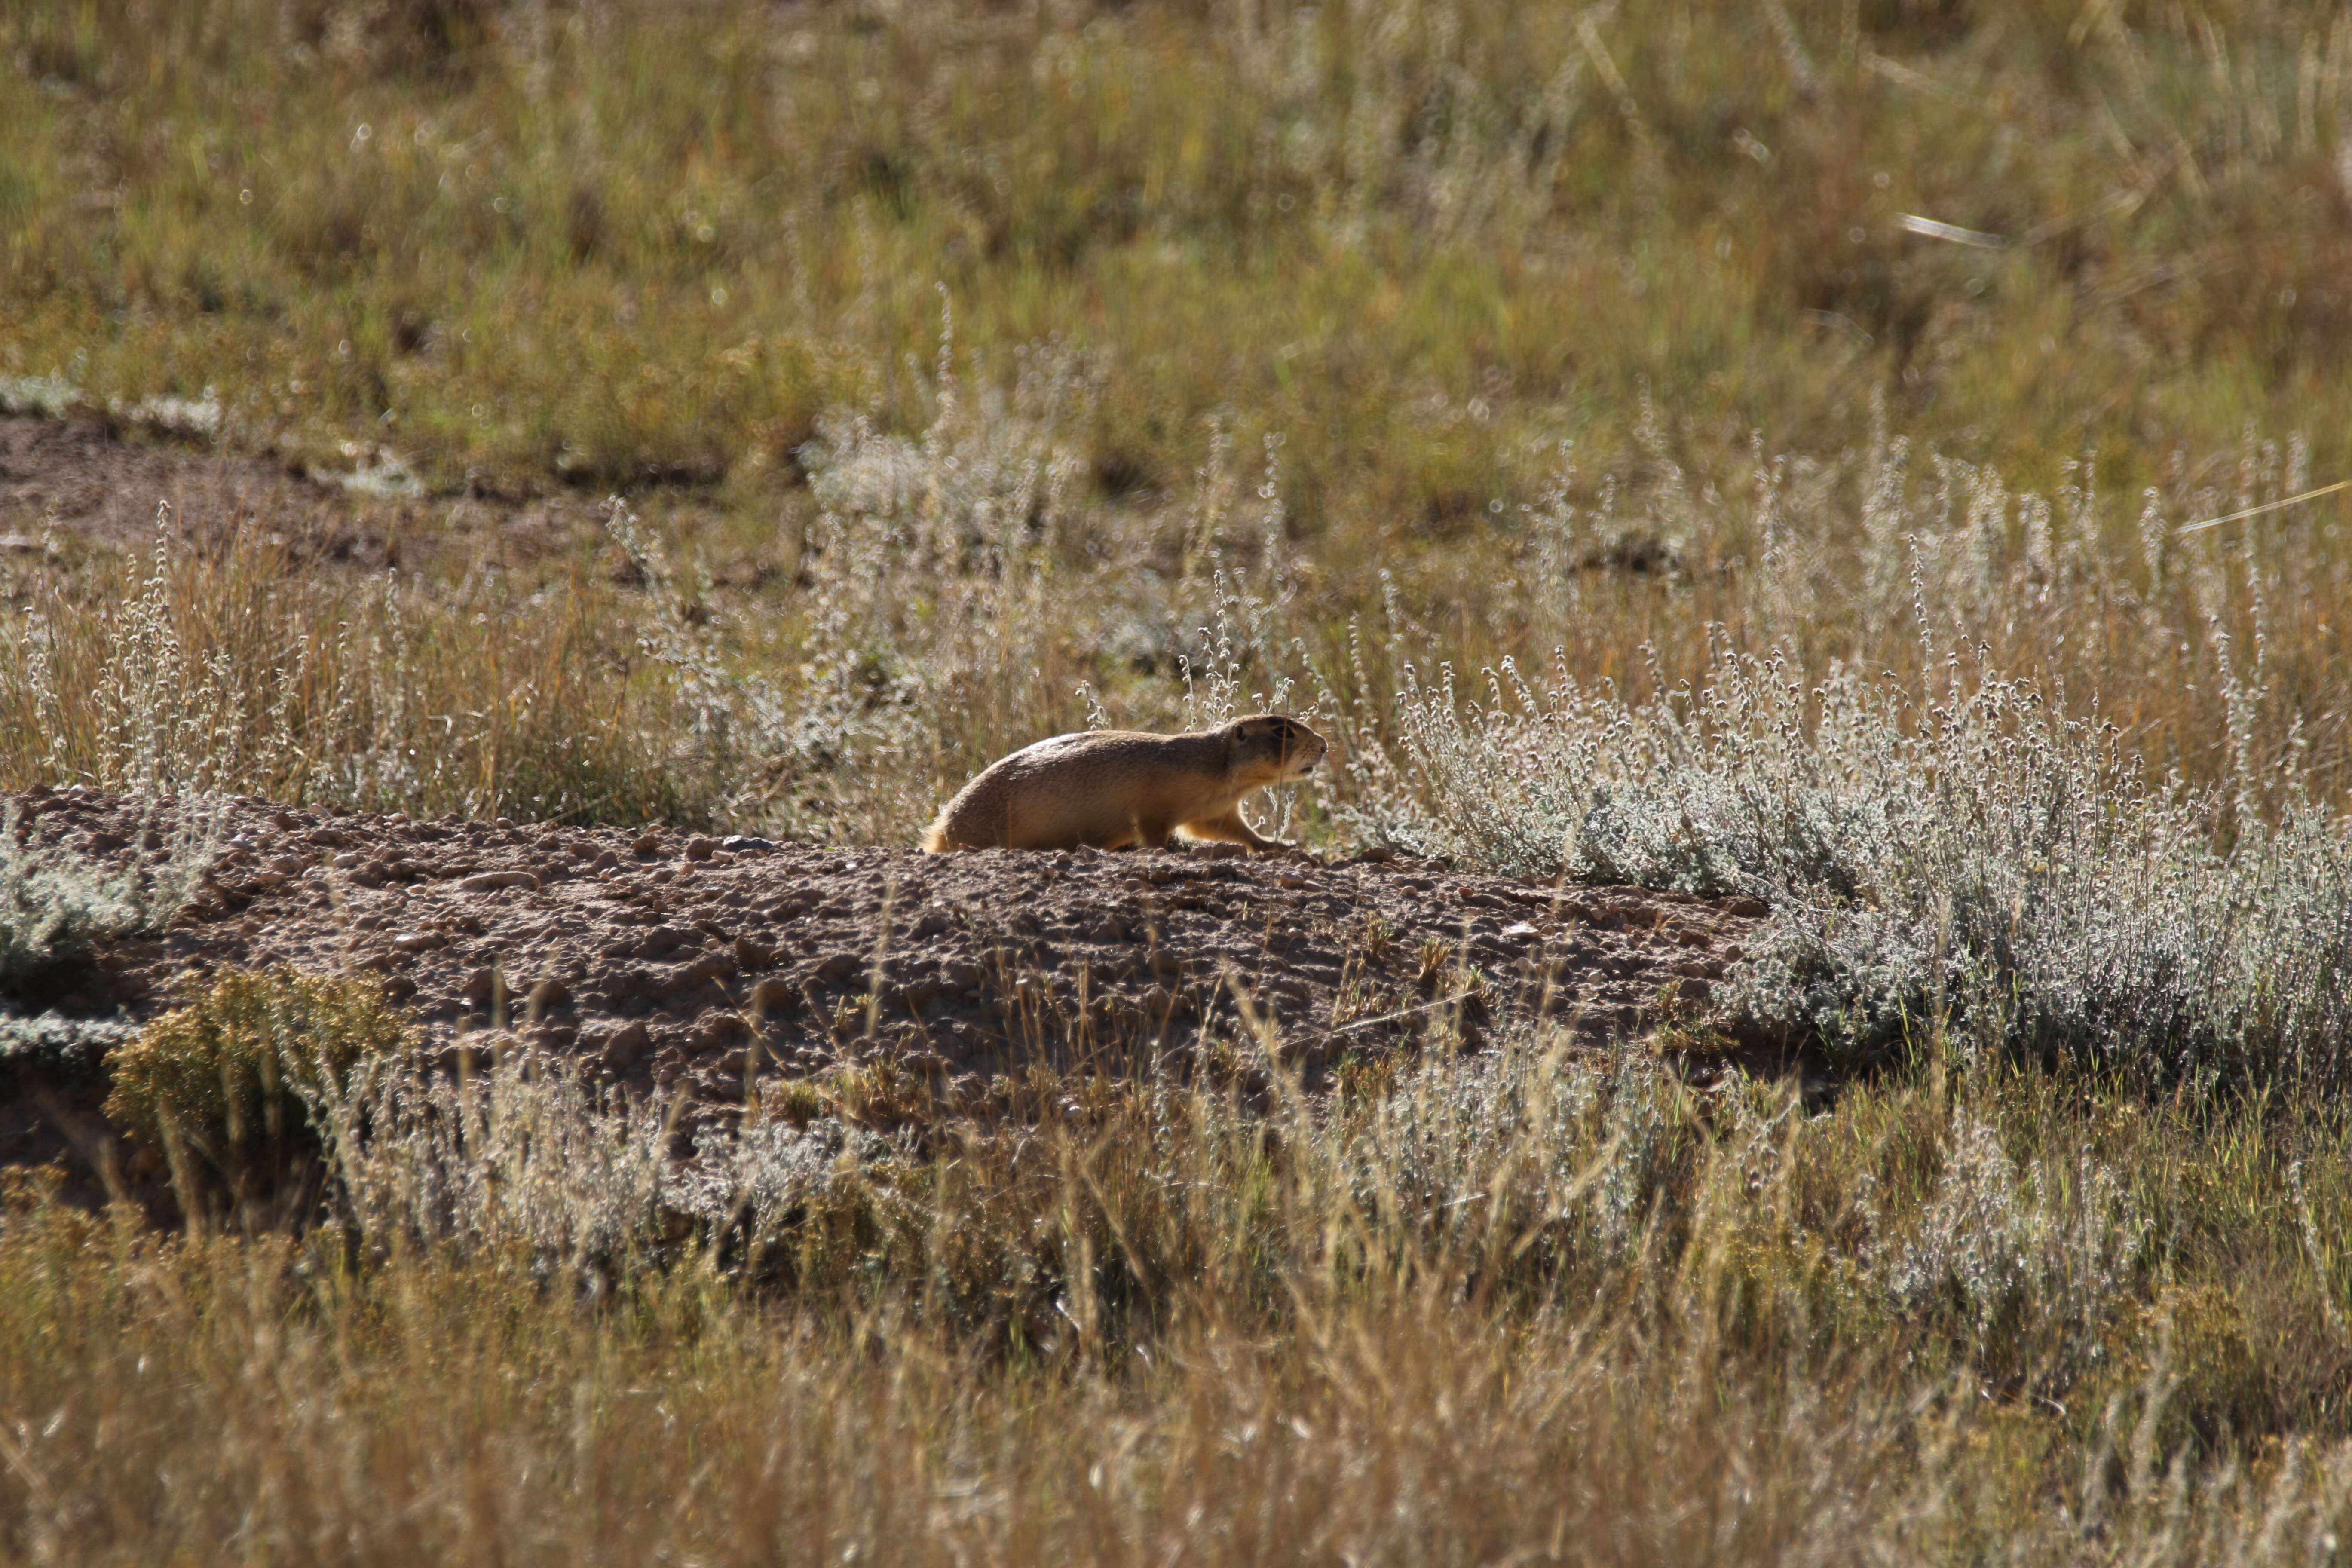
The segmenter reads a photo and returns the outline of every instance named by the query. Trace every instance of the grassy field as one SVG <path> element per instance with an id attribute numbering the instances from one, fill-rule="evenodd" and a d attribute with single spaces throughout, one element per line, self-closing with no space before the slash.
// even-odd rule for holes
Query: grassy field
<path id="1" fill-rule="evenodd" d="M 379 810 L 703 825 L 902 843 L 971 769 L 1019 742 L 1097 721 L 1159 727 L 1281 706 L 1332 735 L 1336 766 L 1276 808 L 1315 847 L 1385 842 L 1492 868 L 1744 894 L 1773 909 L 1727 1006 L 1799 1038 L 1847 1086 L 1826 1105 L 1765 1084 L 1696 1095 L 1652 1059 L 1560 1059 L 1539 1036 L 1267 1114 L 1192 1091 L 1045 1087 L 1034 1127 L 895 1152 L 835 1122 L 746 1142 L 727 1179 L 747 1206 L 694 1218 L 629 1150 L 656 1131 L 518 1081 L 479 1107 L 387 1100 L 329 1151 L 338 1224 L 320 1233 L 155 1237 L 14 1191 L 0 1239 L 0 1537 L 27 1560 L 1507 1561 L 2336 1562 L 2352 1519 L 2352 1207 L 2341 1097 L 2352 1076 L 2352 21 L 2326 5 L 1781 0 L 1636 5 L 1140 4 L 26 3 L 0 16 L 0 405 L 358 481 L 410 564 L 375 572 L 184 516 L 130 553 L 73 536 L 0 557 L 0 784 L 229 790 Z M 552 552 L 509 553 L 460 520 L 552 506 L 595 518 Z"/>
<path id="2" fill-rule="evenodd" d="M 1713 625 L 1737 647 L 1918 675 L 1936 637 L 2112 718 L 2155 767 L 2218 778 L 2242 739 L 2258 773 L 2349 788 L 2343 494 L 2177 540 L 2168 531 L 2347 474 L 2352 28 L 2331 7 L 1937 5 L 1080 8 L 315 4 L 13 7 L 0 115 L 0 370 L 19 406 L 72 400 L 207 429 L 234 448 L 456 492 L 627 491 L 676 553 L 681 595 L 793 716 L 912 707 L 908 737 L 829 737 L 799 772 L 919 777 L 926 798 L 1013 741 L 1084 721 L 1087 683 L 1116 718 L 1175 717 L 1177 655 L 1201 656 L 1217 565 L 1283 575 L 1274 638 L 1343 684 L 1347 626 L 1396 609 L 1418 658 L 1567 667 L 1640 693 L 1702 673 Z M 430 792 L 487 810 L 509 793 L 584 810 L 746 814 L 750 763 L 731 759 L 688 799 L 533 777 L 543 739 Z M 433 716 L 494 711 L 530 679 L 499 657 L 611 668 L 574 642 L 482 653 L 464 603 L 445 633 L 496 686 L 434 693 Z M 321 651 L 348 613 L 332 601 L 280 609 Z M 853 831 L 904 833 L 918 804 L 868 802 Z M 505 584 L 514 606 L 569 570 L 559 561 Z M 20 740 L 0 769 L 38 772 Z"/>

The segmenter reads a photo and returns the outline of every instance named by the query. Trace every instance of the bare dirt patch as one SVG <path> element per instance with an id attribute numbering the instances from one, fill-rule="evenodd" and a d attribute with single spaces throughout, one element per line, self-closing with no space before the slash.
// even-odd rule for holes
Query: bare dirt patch
<path id="1" fill-rule="evenodd" d="M 885 1059 L 962 1099 L 1034 1063 L 1107 1072 L 1184 1071 L 1210 1041 L 1267 1037 L 1312 1089 L 1347 1062 L 1440 1038 L 1474 1048 L 1499 1024 L 1545 1014 L 1595 1044 L 1652 1025 L 1664 994 L 1703 1005 L 1762 910 L 1629 888 L 1538 885 L 1376 855 L 1321 864 L 1303 855 L 1250 857 L 1226 845 L 1151 853 L 989 851 L 937 858 L 899 847 L 837 848 L 692 837 L 671 832 L 343 816 L 238 800 L 226 809 L 226 849 L 201 900 L 159 937 L 112 943 L 81 964 L 0 992 L 0 1009 L 81 1020 L 147 1018 L 217 969 L 282 964 L 319 973 L 371 972 L 425 1026 L 436 1063 L 452 1066 L 459 1050 L 530 1047 L 578 1058 L 608 1082 L 686 1087 L 709 1116 L 740 1104 L 748 1072 L 800 1075 Z M 167 831 L 180 808 L 67 792 L 12 795 L 23 840 L 120 864 L 141 835 Z"/>
<path id="2" fill-rule="evenodd" d="M 103 550 L 140 549 L 154 539 L 159 502 L 172 507 L 177 531 L 224 537 L 242 528 L 275 534 L 297 559 L 325 559 L 380 566 L 396 559 L 393 546 L 406 515 L 400 504 L 353 497 L 308 478 L 299 468 L 166 442 L 121 439 L 97 418 L 51 419 L 0 417 L 0 530 L 25 550 L 54 532 Z"/>
<path id="3" fill-rule="evenodd" d="M 284 550 L 290 563 L 417 569 L 453 549 L 460 561 L 482 554 L 513 565 L 568 552 L 602 538 L 598 500 L 583 493 L 526 498 L 381 493 L 348 483 L 354 474 L 382 479 L 391 470 L 363 456 L 334 464 L 275 459 L 219 448 L 119 434 L 101 419 L 88 416 L 61 419 L 0 416 L 0 552 L 22 554 L 56 542 L 102 552 L 142 552 L 156 539 L 159 504 L 171 507 L 171 532 L 180 541 L 207 546 L 242 533 Z"/>

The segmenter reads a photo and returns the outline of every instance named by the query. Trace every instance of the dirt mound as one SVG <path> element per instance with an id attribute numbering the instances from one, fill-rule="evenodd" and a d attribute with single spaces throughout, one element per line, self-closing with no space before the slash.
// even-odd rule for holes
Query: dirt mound
<path id="1" fill-rule="evenodd" d="M 582 1058 L 616 1083 L 688 1085 L 714 1113 L 742 1096 L 746 1070 L 801 1074 L 886 1058 L 966 1096 L 1035 1060 L 1129 1072 L 1190 1059 L 1205 1039 L 1250 1037 L 1249 1019 L 1270 1023 L 1282 1052 L 1312 1087 L 1342 1062 L 1448 1033 L 1474 1046 L 1496 1023 L 1547 1013 L 1594 1041 L 1644 1027 L 1664 990 L 1703 1004 L 1762 910 L 1625 888 L 1538 886 L 1377 854 L 1325 865 L 1303 856 L 1248 857 L 1231 845 L 1149 853 L 990 851 L 936 858 L 902 848 L 841 849 L 604 829 L 333 815 L 237 800 L 226 807 L 224 852 L 200 900 L 161 937 L 113 943 L 79 968 L 0 992 L 0 1009 L 87 1020 L 144 1018 L 217 968 L 286 963 L 314 972 L 372 971 L 427 1027 L 436 1055 L 514 1040 Z M 138 835 L 168 832 L 179 809 L 69 792 L 11 796 L 25 840 L 119 864 Z"/>

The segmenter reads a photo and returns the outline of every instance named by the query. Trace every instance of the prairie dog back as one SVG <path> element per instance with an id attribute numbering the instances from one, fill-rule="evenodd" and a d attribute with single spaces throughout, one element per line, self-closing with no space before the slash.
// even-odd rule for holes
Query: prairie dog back
<path id="1" fill-rule="evenodd" d="M 935 853 L 982 847 L 1038 848 L 1161 847 L 1180 829 L 1189 837 L 1240 842 L 1258 849 L 1284 847 L 1252 831 L 1240 816 L 1239 801 L 1258 787 L 1304 777 L 1326 753 L 1326 742 L 1304 723 L 1280 715 L 1254 715 L 1211 731 L 1168 735 L 1126 731 L 1082 731 L 1043 740 L 1001 759 L 964 786 L 926 832 L 923 847 Z"/>

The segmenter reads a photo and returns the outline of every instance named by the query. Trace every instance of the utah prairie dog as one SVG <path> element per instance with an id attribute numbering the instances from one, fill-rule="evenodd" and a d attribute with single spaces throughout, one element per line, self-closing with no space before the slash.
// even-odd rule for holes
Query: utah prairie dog
<path id="1" fill-rule="evenodd" d="M 1300 721 L 1279 715 L 1255 715 L 1210 731 L 1169 735 L 1125 731 L 1082 731 L 1038 742 L 993 763 L 958 792 L 926 832 L 922 847 L 933 853 L 976 848 L 1162 847 L 1179 829 L 1190 837 L 1243 843 L 1257 850 L 1288 847 L 1253 832 L 1240 815 L 1239 801 L 1259 787 L 1303 778 L 1327 752 L 1326 742 Z"/>

